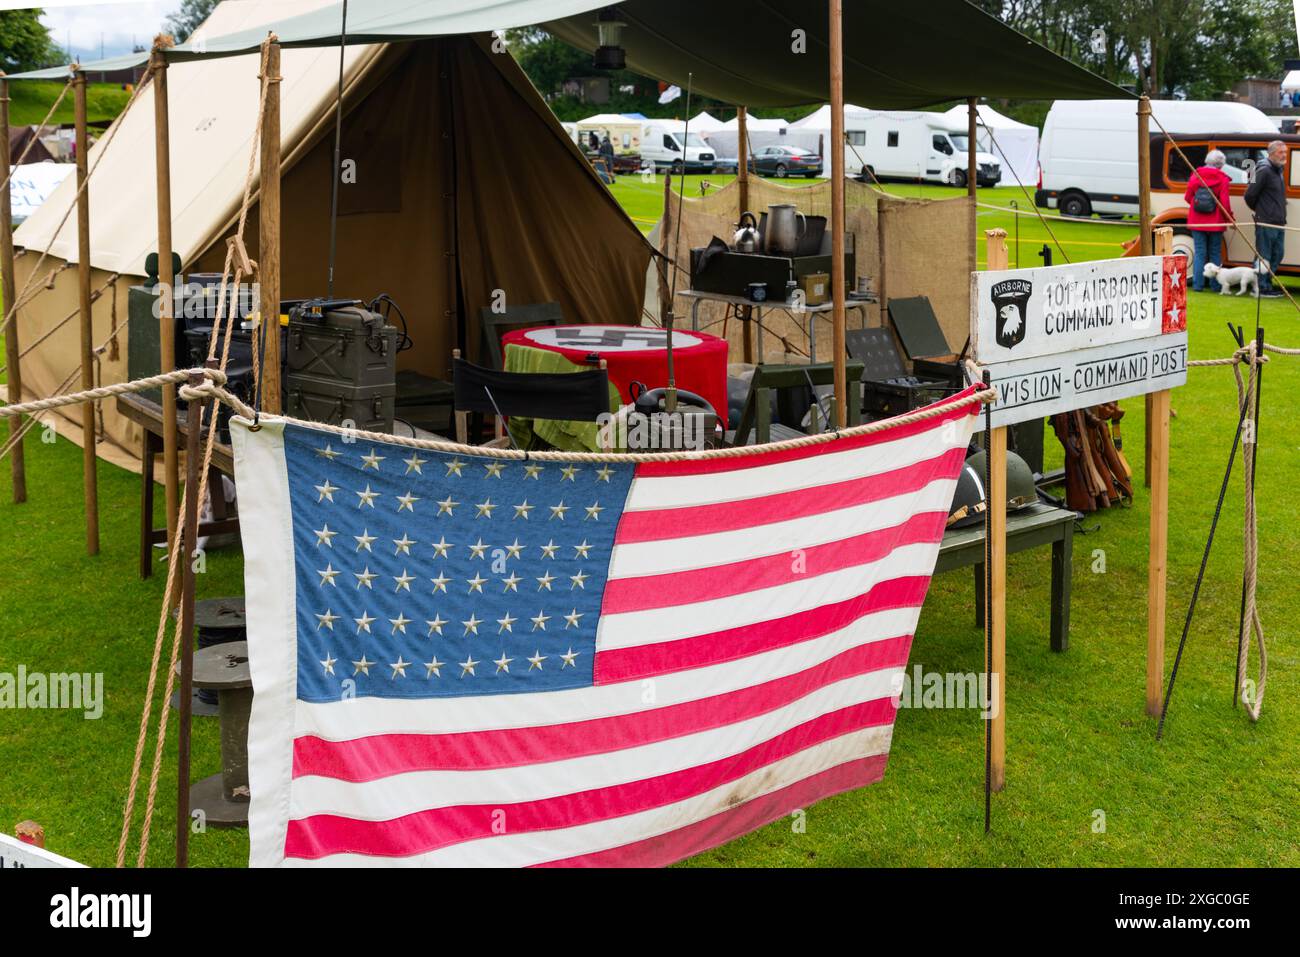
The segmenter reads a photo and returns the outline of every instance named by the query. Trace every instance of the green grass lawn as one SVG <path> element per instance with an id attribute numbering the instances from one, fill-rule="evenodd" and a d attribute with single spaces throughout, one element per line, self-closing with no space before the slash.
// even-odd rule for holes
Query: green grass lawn
<path id="1" fill-rule="evenodd" d="M 10 96 L 10 124 L 16 126 L 37 124 L 43 120 L 64 85 L 57 81 L 14 81 L 9 84 Z M 93 83 L 87 86 L 87 117 L 89 122 L 113 119 L 121 112 L 131 95 L 117 84 Z M 50 122 L 70 125 L 74 120 L 73 93 L 69 90 Z"/>
<path id="2" fill-rule="evenodd" d="M 1294 621 L 1300 620 L 1292 537 L 1300 522 L 1288 477 L 1300 474 L 1300 446 L 1287 424 L 1300 377 L 1300 360 L 1279 357 L 1267 368 L 1260 436 L 1260 607 L 1270 639 L 1271 669 L 1263 719 L 1255 726 L 1231 702 L 1241 570 L 1241 472 L 1230 487 L 1164 739 L 1158 743 L 1144 709 L 1148 499 L 1088 519 L 1075 539 L 1071 648 L 1059 655 L 1048 648 L 1049 568 L 1046 550 L 1012 556 L 1008 566 L 1007 789 L 994 798 L 992 835 L 982 834 L 983 727 L 975 710 L 904 710 L 898 717 L 890 765 L 882 784 L 826 800 L 808 810 L 804 829 L 781 821 L 691 861 L 692 866 L 1122 865 L 1300 865 L 1299 695 Z M 7 463 L 0 472 L 0 671 L 103 671 L 107 702 L 100 721 L 54 711 L 0 712 L 0 829 L 30 817 L 46 825 L 51 848 L 98 866 L 112 864 L 162 587 L 162 573 L 141 583 L 135 569 L 137 478 L 101 463 L 102 555 L 85 557 L 78 448 L 63 440 L 46 445 L 35 430 L 26 441 L 31 501 L 12 505 Z M 1173 400 L 1167 664 L 1172 661 L 1235 425 L 1235 389 L 1229 368 L 1195 369 Z M 922 615 L 910 662 L 939 672 L 980 672 L 984 640 L 973 619 L 970 570 L 937 576 Z M 1189 304 L 1192 357 L 1219 357 L 1232 352 L 1225 321 L 1254 326 L 1255 301 L 1199 294 Z M 1057 223 L 1070 259 L 1105 258 L 1131 233 L 1112 226 Z M 246 862 L 246 833 L 210 831 L 191 842 L 194 864 L 240 866 Z M 174 724 L 149 862 L 167 864 L 173 836 Z M 197 589 L 200 598 L 241 592 L 241 557 L 229 550 L 212 554 Z M 663 187 L 626 177 L 614 189 L 638 221 L 657 217 Z M 1263 301 L 1262 321 L 1272 342 L 1300 346 L 1300 321 L 1286 301 Z M 217 727 L 211 719 L 196 721 L 195 778 L 218 771 Z M 1124 427 L 1129 459 L 1141 471 L 1144 403 L 1129 399 Z M 1047 234 L 1035 220 L 1020 223 L 1021 264 L 1030 265 Z M 981 200 L 1030 206 L 1015 190 L 981 190 Z M 907 184 L 889 187 L 907 195 L 948 195 L 956 191 Z M 1011 227 L 1011 216 L 993 211 L 980 224 Z M 1105 815 L 1105 833 L 1093 832 L 1098 810 Z"/>

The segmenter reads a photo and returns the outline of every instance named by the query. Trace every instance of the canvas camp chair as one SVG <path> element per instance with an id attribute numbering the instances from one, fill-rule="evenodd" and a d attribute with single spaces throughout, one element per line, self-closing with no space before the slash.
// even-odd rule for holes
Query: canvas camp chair
<path id="1" fill-rule="evenodd" d="M 570 373 L 521 373 L 492 370 L 467 362 L 456 349 L 453 353 L 453 398 L 457 442 L 469 443 L 470 414 L 491 415 L 495 423 L 495 438 L 486 444 L 501 447 L 509 446 L 511 440 L 506 436 L 504 418 L 515 416 L 537 419 L 583 421 L 596 421 L 600 415 L 610 413 L 609 379 L 603 359 L 595 370 Z"/>
<path id="2" fill-rule="evenodd" d="M 834 366 L 828 362 L 810 365 L 788 365 L 762 364 L 755 367 L 748 395 L 735 431 L 726 433 L 727 445 L 758 445 L 800 437 L 806 433 L 781 423 L 796 421 L 802 417 L 799 402 L 806 400 L 810 386 L 825 386 L 834 384 Z M 849 426 L 858 425 L 861 419 L 860 383 L 864 365 L 857 361 L 847 361 L 846 372 L 850 393 L 847 404 Z M 772 421 L 773 394 L 776 401 L 778 422 Z M 833 409 L 828 403 L 824 411 L 833 415 Z M 818 411 L 815 421 L 820 422 L 825 417 Z M 811 408 L 819 409 L 816 400 Z"/>
<path id="3" fill-rule="evenodd" d="M 563 320 L 562 308 L 556 301 L 510 306 L 502 313 L 493 312 L 492 307 L 481 307 L 480 312 L 480 321 L 485 357 L 491 360 L 491 368 L 499 370 L 504 368 L 501 340 L 502 333 L 510 329 L 543 326 L 559 326 Z"/>

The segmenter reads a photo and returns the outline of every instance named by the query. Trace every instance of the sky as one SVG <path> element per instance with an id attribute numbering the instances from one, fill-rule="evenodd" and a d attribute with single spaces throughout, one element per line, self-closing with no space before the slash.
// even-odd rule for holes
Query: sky
<path id="1" fill-rule="evenodd" d="M 74 58 L 87 60 L 100 58 L 101 42 L 104 56 L 113 56 L 131 52 L 135 43 L 148 47 L 169 14 L 180 8 L 180 0 L 136 0 L 130 2 L 63 5 L 43 4 L 42 22 L 49 28 L 54 42 L 65 50 L 70 44 Z M 28 3 L 6 3 L 2 6 L 36 6 Z"/>

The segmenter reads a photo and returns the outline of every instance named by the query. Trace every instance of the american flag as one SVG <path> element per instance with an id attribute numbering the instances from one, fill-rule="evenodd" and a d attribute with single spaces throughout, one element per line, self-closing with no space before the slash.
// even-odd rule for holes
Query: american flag
<path id="1" fill-rule="evenodd" d="M 894 701 L 974 420 L 974 405 L 931 419 L 820 444 L 732 457 L 637 463 L 494 458 L 468 450 L 453 454 L 361 440 L 270 418 L 255 432 L 234 424 L 254 701 L 249 739 L 252 865 L 663 865 L 707 849 L 838 792 L 872 783 L 883 775 L 893 731 Z"/>

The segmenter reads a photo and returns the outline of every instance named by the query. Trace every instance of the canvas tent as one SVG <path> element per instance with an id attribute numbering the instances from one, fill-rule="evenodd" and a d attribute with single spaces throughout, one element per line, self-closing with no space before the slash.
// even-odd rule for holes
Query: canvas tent
<path id="1" fill-rule="evenodd" d="M 611 113 L 601 113 L 577 121 L 575 125 L 580 143 L 586 143 L 593 132 L 601 139 L 608 135 L 615 153 L 639 152 L 642 127 L 641 121 L 621 114 Z"/>
<path id="2" fill-rule="evenodd" d="M 711 131 L 724 128 L 725 124 L 706 111 L 702 111 L 690 119 L 690 128 L 702 135 Z"/>
<path id="3" fill-rule="evenodd" d="M 977 108 L 980 125 L 977 129 L 977 140 L 982 150 L 997 156 L 1003 167 L 1002 185 L 1022 185 L 1029 187 L 1036 185 L 1038 180 L 1038 155 L 1039 133 L 1036 127 L 1022 123 L 1001 114 L 988 105 L 980 104 Z M 957 105 L 944 114 L 954 131 L 967 129 L 968 114 L 966 105 Z"/>
<path id="4" fill-rule="evenodd" d="M 414 348 L 401 354 L 398 365 L 445 378 L 452 347 L 478 352 L 477 312 L 501 289 L 509 304 L 557 300 L 570 321 L 638 322 L 650 249 L 510 56 L 492 54 L 486 37 L 456 36 L 410 44 L 350 46 L 346 57 L 343 155 L 356 160 L 356 186 L 341 191 L 335 293 L 367 299 L 385 291 L 396 299 L 410 322 Z M 259 99 L 256 56 L 177 64 L 169 70 L 174 246 L 187 271 L 222 271 L 224 244 L 240 205 Z M 334 96 L 338 75 L 338 50 L 285 50 L 282 62 L 282 293 L 286 299 L 325 295 Z M 125 315 L 126 285 L 143 281 L 145 257 L 156 248 L 153 108 L 151 83 L 127 112 L 92 177 L 90 191 L 92 288 L 119 272 L 116 309 L 107 293 L 93 308 L 96 343 Z M 39 276 L 77 256 L 75 216 L 54 234 L 76 191 L 70 179 L 16 232 L 18 289 L 22 289 L 47 243 L 54 240 Z M 23 360 L 24 386 L 34 397 L 51 394 L 78 362 L 78 325 L 69 322 Z M 33 342 L 77 306 L 76 270 L 59 271 L 54 286 L 19 311 L 20 342 Z M 240 1 L 220 5 L 198 35 L 213 36 L 311 6 L 310 0 Z M 134 428 L 104 403 L 104 456 L 129 465 L 136 449 Z M 118 351 L 100 357 L 101 382 L 126 379 L 126 334 Z M 251 258 L 257 259 L 255 210 L 246 231 Z M 514 142 L 530 144 L 523 163 Z"/>

